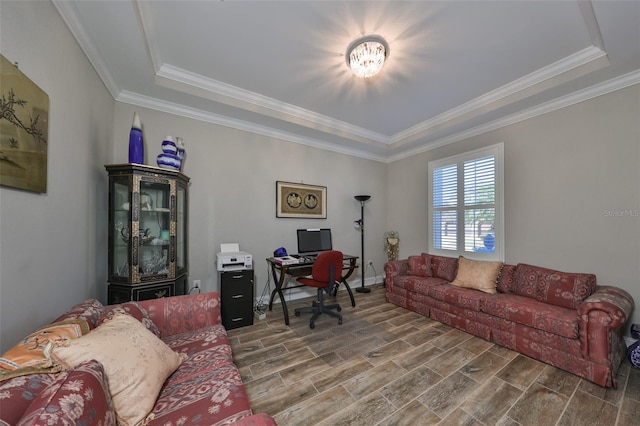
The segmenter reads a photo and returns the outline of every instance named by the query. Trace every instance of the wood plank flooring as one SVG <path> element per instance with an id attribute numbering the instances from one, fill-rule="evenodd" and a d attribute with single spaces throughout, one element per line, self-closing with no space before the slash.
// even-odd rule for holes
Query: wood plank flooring
<path id="1" fill-rule="evenodd" d="M 355 293 L 356 307 L 352 308 L 347 293 L 342 287 L 336 299 L 342 306 L 343 324 L 339 326 L 335 318 L 321 315 L 312 331 L 307 324 L 311 314 L 293 315 L 293 308 L 311 305 L 311 298 L 288 302 L 291 326 L 285 326 L 280 305 L 276 305 L 265 320 L 255 321 L 254 325 L 229 331 L 234 360 L 240 370 L 254 412 L 265 412 L 273 416 L 280 425 L 381 425 L 545 425 L 637 425 L 640 420 L 640 370 L 634 368 L 625 360 L 618 373 L 618 389 L 605 389 L 576 376 L 386 302 L 383 287 L 377 284 L 369 294 Z"/>

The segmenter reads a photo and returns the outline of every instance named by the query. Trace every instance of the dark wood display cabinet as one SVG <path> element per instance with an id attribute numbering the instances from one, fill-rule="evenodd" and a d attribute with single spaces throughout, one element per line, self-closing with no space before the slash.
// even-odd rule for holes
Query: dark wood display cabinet
<path id="1" fill-rule="evenodd" d="M 187 215 L 189 178 L 179 172 L 152 166 L 133 164 L 105 165 L 109 176 L 108 249 L 108 303 L 112 304 L 186 294 L 188 289 Z"/>
<path id="2" fill-rule="evenodd" d="M 252 325 L 254 316 L 253 311 L 254 287 L 254 269 L 249 270 L 228 271 L 220 273 L 220 281 L 221 313 L 223 326 L 228 330 L 250 325 Z"/>

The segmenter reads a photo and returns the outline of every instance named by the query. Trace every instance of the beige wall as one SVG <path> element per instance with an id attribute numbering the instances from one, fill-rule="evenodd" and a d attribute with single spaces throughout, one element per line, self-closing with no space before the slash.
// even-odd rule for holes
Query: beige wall
<path id="1" fill-rule="evenodd" d="M 360 204 L 354 199 L 354 195 L 364 193 L 373 196 L 365 208 L 365 257 L 372 260 L 379 277 L 386 258 L 383 245 L 386 219 L 386 164 L 317 149 L 220 126 L 116 102 L 114 143 L 112 157 L 115 163 L 127 161 L 128 130 L 135 110 L 139 113 L 145 137 L 146 164 L 154 164 L 162 141 L 167 135 L 184 137 L 187 152 L 183 172 L 191 178 L 189 208 L 189 244 L 190 282 L 195 279 L 201 280 L 205 291 L 217 291 L 219 287 L 215 261 L 221 243 L 240 243 L 240 249 L 253 254 L 256 273 L 256 295 L 261 296 L 268 279 L 266 260 L 276 248 L 283 246 L 291 253 L 297 253 L 296 228 L 332 228 L 333 245 L 344 253 L 360 255 L 360 234 L 352 227 L 352 222 L 360 217 Z M 327 220 L 275 218 L 275 189 L 277 180 L 327 186 Z M 370 270 L 366 272 L 366 280 L 373 282 L 374 272 Z M 361 282 L 356 275 L 355 283 Z"/>
<path id="2" fill-rule="evenodd" d="M 106 277 L 106 179 L 103 166 L 107 158 L 113 136 L 113 100 L 51 3 L 47 2 L 32 2 L 2 1 L 0 7 L 0 29 L 1 53 L 12 62 L 18 62 L 20 70 L 49 95 L 48 188 L 46 195 L 0 187 L 0 350 L 7 349 L 35 328 L 47 323 L 72 305 L 87 298 L 106 295 L 105 283 Z"/>
<path id="3" fill-rule="evenodd" d="M 190 279 L 201 279 L 205 290 L 218 290 L 215 256 L 222 242 L 236 242 L 255 257 L 258 296 L 268 280 L 265 258 L 279 245 L 296 252 L 295 231 L 298 227 L 332 227 L 335 246 L 348 253 L 359 254 L 361 240 L 351 224 L 361 213 L 353 196 L 364 192 L 373 195 L 365 210 L 367 260 L 372 259 L 379 276 L 385 259 L 382 237 L 387 229 L 400 231 L 401 257 L 426 250 L 429 231 L 427 225 L 427 161 L 499 142 L 505 142 L 506 262 L 526 262 L 569 271 L 596 272 L 600 283 L 622 286 L 640 302 L 640 218 L 634 216 L 613 217 L 606 211 L 640 210 L 640 86 L 629 88 L 511 126 L 386 165 L 120 103 L 114 102 L 50 2 L 0 2 L 0 37 L 2 53 L 50 95 L 50 139 L 47 194 L 40 195 L 2 187 L 0 193 L 0 350 L 7 349 L 28 332 L 49 321 L 73 304 L 94 296 L 106 303 L 106 227 L 107 177 L 103 164 L 127 162 L 128 131 L 134 110 L 140 113 L 146 139 L 147 163 L 152 165 L 165 135 L 183 136 L 188 147 L 184 172 L 192 178 L 190 198 Z M 325 185 L 328 189 L 328 220 L 275 219 L 275 180 Z M 637 311 L 632 322 L 640 322 Z"/>
<path id="4" fill-rule="evenodd" d="M 400 257 L 426 251 L 429 232 L 426 209 L 428 161 L 504 141 L 505 175 L 505 207 L 506 263 L 522 262 L 573 272 L 591 272 L 597 274 L 599 283 L 619 286 L 630 292 L 636 301 L 640 302 L 640 147 L 640 85 L 625 89 L 494 131 L 393 163 L 388 166 L 388 201 L 387 208 L 388 226 L 399 231 L 401 239 Z M 636 309 L 631 322 L 640 323 L 640 312 Z M 409 204 L 411 209 L 397 208 Z"/>

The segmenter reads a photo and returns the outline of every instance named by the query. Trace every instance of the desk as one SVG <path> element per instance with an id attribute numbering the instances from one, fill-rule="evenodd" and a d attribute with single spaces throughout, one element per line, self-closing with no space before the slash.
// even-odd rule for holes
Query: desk
<path id="1" fill-rule="evenodd" d="M 274 257 L 265 259 L 271 268 L 271 272 L 275 284 L 275 288 L 271 294 L 269 304 L 269 311 L 271 311 L 276 294 L 279 296 L 283 309 L 285 324 L 289 326 L 289 318 L 287 305 L 282 291 L 287 275 L 294 277 L 301 277 L 310 275 L 314 261 L 294 264 L 284 265 L 277 263 Z M 352 292 L 346 280 L 352 275 L 357 266 L 357 256 L 347 255 L 343 255 L 343 271 L 347 271 L 340 279 L 347 289 L 351 300 L 352 306 L 355 307 L 355 300 Z M 298 285 L 284 287 L 284 289 L 291 289 L 293 288 L 306 287 L 302 284 Z"/>

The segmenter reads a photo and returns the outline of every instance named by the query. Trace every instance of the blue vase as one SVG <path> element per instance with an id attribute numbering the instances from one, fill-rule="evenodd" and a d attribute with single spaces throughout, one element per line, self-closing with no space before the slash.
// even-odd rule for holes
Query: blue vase
<path id="1" fill-rule="evenodd" d="M 134 117 L 132 127 L 130 131 L 129 146 L 129 163 L 142 164 L 144 163 L 144 153 L 143 136 L 139 117 L 136 111 Z"/>

